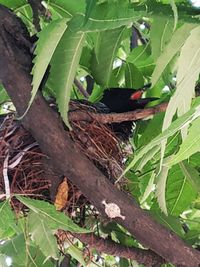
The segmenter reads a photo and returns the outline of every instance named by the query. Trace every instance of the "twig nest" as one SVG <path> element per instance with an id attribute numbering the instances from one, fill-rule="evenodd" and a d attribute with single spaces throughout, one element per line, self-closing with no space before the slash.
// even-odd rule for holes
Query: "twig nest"
<path id="1" fill-rule="evenodd" d="M 120 142 L 112 128 L 102 123 L 91 117 L 92 121 L 88 122 L 83 120 L 75 121 L 70 121 L 73 130 L 69 133 L 73 141 L 78 145 L 81 150 L 96 166 L 110 181 L 114 183 L 121 174 L 123 170 L 124 166 L 123 161 L 125 154 L 121 146 Z M 80 111 L 84 114 L 89 115 L 88 110 L 92 114 L 97 114 L 97 110 L 92 105 L 91 107 L 88 103 L 84 103 L 75 101 L 70 101 L 70 111 Z"/>
<path id="2" fill-rule="evenodd" d="M 121 211 L 118 205 L 114 203 L 106 203 L 105 199 L 104 201 L 103 199 L 102 204 L 105 205 L 105 212 L 109 218 L 114 218 L 119 217 L 123 219 L 124 220 L 125 220 L 125 216 L 121 215 Z"/>

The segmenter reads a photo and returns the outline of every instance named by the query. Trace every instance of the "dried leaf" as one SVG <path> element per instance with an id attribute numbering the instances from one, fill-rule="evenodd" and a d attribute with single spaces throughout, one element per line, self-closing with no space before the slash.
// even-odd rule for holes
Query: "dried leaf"
<path id="1" fill-rule="evenodd" d="M 56 210 L 61 210 L 66 206 L 68 198 L 69 187 L 67 182 L 67 178 L 66 177 L 62 180 L 64 181 L 59 185 L 55 200 L 55 203 L 54 204 L 56 208 Z"/>

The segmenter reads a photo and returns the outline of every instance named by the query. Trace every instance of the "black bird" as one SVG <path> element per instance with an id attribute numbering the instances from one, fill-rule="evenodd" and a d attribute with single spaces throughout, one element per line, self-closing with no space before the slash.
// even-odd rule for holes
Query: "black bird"
<path id="1" fill-rule="evenodd" d="M 109 108 L 110 112 L 122 113 L 123 112 L 133 111 L 137 109 L 143 109 L 149 102 L 159 99 L 154 97 L 150 98 L 141 98 L 143 93 L 146 89 L 143 89 L 136 91 L 132 89 L 124 88 L 111 88 L 106 90 L 105 91 L 103 97 L 100 102 L 104 104 Z"/>
<path id="2" fill-rule="evenodd" d="M 98 105 L 100 104 L 104 106 L 104 109 L 106 113 L 113 112 L 117 113 L 121 113 L 131 111 L 133 111 L 137 109 L 144 109 L 146 105 L 150 102 L 159 99 L 157 98 L 141 98 L 144 92 L 149 86 L 148 84 L 147 86 L 140 90 L 135 91 L 135 90 L 127 88 L 112 88 L 105 90 L 103 97 Z M 111 127 L 112 129 L 119 138 L 124 141 L 127 141 L 130 136 L 132 131 L 132 127 L 133 123 L 128 121 L 129 122 L 113 123 L 112 123 Z M 106 111 L 106 107 L 107 109 L 109 111 Z"/>

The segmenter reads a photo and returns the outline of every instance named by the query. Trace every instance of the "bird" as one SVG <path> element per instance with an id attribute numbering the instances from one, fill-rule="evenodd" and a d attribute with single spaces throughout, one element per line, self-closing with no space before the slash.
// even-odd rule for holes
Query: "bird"
<path id="1" fill-rule="evenodd" d="M 144 87 L 144 88 L 137 90 L 136 90 L 129 88 L 110 88 L 105 90 L 102 98 L 98 104 L 98 108 L 99 108 L 105 113 L 122 113 L 132 111 L 139 109 L 144 109 L 147 104 L 158 99 L 157 97 L 142 98 L 143 94 L 150 86 L 149 84 Z M 128 122 L 114 123 L 110 126 L 115 133 L 121 140 L 125 141 L 129 140 L 127 139 L 132 135 L 133 123 L 134 122 L 129 121 Z"/>
<path id="2" fill-rule="evenodd" d="M 146 105 L 152 101 L 159 99 L 155 97 L 143 98 L 141 97 L 146 89 L 147 88 L 143 88 L 136 91 L 132 89 L 128 88 L 110 88 L 105 90 L 102 98 L 99 103 L 102 103 L 108 108 L 110 112 L 121 113 L 131 111 L 133 111 L 137 109 L 144 109 Z"/>

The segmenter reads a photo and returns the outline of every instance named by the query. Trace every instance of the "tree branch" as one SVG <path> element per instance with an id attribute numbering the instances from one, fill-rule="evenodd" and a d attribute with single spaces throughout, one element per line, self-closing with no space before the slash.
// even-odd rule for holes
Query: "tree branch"
<path id="1" fill-rule="evenodd" d="M 89 98 L 89 96 L 88 92 L 84 89 L 82 85 L 79 81 L 79 80 L 75 78 L 74 80 L 74 84 L 75 84 L 79 91 L 85 98 Z"/>
<path id="2" fill-rule="evenodd" d="M 137 261 L 140 264 L 144 264 L 146 267 L 151 266 L 160 266 L 166 262 L 163 259 L 153 252 L 149 250 L 147 250 L 136 248 L 130 247 L 126 247 L 120 244 L 116 243 L 109 239 L 105 239 L 101 238 L 98 237 L 93 234 L 78 234 L 74 233 L 72 234 L 82 242 L 87 244 L 90 248 L 94 248 L 98 250 L 97 251 L 105 253 L 109 255 L 117 256 L 119 257 L 126 258 Z"/>
<path id="3" fill-rule="evenodd" d="M 137 110 L 129 112 L 122 113 L 118 113 L 100 114 L 88 111 L 71 111 L 69 114 L 69 119 L 72 121 L 84 121 L 91 122 L 94 120 L 96 120 L 101 123 L 105 124 L 118 123 L 128 121 L 135 121 L 141 119 L 143 119 L 160 112 L 164 112 L 166 110 L 168 103 L 162 103 L 160 105 L 148 108 L 146 108 L 142 110 Z"/>
<path id="4" fill-rule="evenodd" d="M 123 218 L 115 217 L 114 220 L 126 229 L 145 247 L 150 249 L 176 266 L 189 267 L 198 267 L 200 263 L 200 253 L 186 244 L 177 236 L 172 232 L 153 220 L 150 216 L 135 203 L 132 198 L 120 191 L 82 154 L 78 148 L 72 141 L 67 133 L 63 128 L 63 125 L 56 112 L 52 111 L 40 93 L 38 93 L 29 111 L 22 121 L 25 128 L 30 131 L 39 144 L 41 149 L 49 158 L 49 165 L 53 166 L 54 170 L 62 175 L 66 175 L 96 207 L 102 215 L 106 216 L 105 207 L 102 203 L 103 199 L 108 203 L 115 203 L 120 209 Z M 23 42 L 29 42 L 30 38 L 21 23 L 12 12 L 0 5 L 0 79 L 3 83 L 15 106 L 19 115 L 22 115 L 26 109 L 31 95 L 31 82 L 32 78 L 30 72 L 32 63 L 29 49 L 22 45 Z M 5 25 L 9 25 L 12 30 L 9 33 L 5 31 Z M 18 29 L 17 42 L 15 39 L 15 33 Z M 57 180 L 57 185 L 61 182 Z"/>

